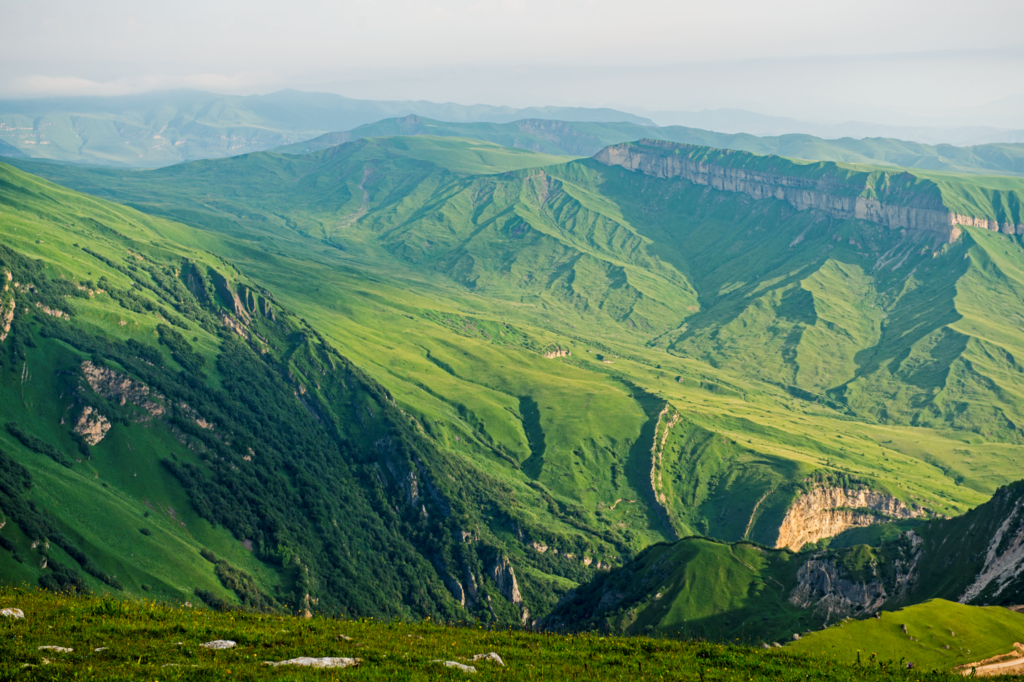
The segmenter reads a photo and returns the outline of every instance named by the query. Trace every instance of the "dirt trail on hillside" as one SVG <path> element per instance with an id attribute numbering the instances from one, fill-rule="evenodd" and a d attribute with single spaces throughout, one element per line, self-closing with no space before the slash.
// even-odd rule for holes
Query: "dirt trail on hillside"
<path id="1" fill-rule="evenodd" d="M 1014 651 L 979 661 L 958 666 L 957 670 L 966 676 L 971 675 L 973 670 L 977 676 L 989 676 L 1024 673 L 1024 644 L 1014 643 Z M 1006 656 L 1015 656 L 1014 658 L 1003 660 Z"/>

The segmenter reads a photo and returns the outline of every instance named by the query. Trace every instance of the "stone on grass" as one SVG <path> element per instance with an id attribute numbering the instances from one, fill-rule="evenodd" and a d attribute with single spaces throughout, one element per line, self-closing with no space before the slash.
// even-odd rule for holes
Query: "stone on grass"
<path id="1" fill-rule="evenodd" d="M 73 652 L 73 649 L 59 646 L 49 645 L 46 645 L 37 647 L 38 650 L 43 651 L 52 651 L 60 653 L 69 653 Z"/>
<path id="2" fill-rule="evenodd" d="M 448 661 L 437 659 L 430 661 L 433 663 L 441 663 L 447 667 L 457 669 L 467 673 L 477 673 L 475 667 L 456 662 L 457 661 Z"/>
<path id="3" fill-rule="evenodd" d="M 292 659 L 276 662 L 266 661 L 263 664 L 275 667 L 282 666 L 300 666 L 318 668 L 343 668 L 357 666 L 363 661 L 358 658 L 336 657 L 324 657 L 320 658 L 310 657 L 300 657 Z"/>
<path id="4" fill-rule="evenodd" d="M 795 633 L 794 633 L 792 637 L 793 640 L 796 641 L 801 639 L 801 637 L 799 634 Z"/>
<path id="5" fill-rule="evenodd" d="M 104 651 L 108 649 L 108 647 L 99 647 L 94 649 L 94 652 L 100 652 Z"/>
<path id="6" fill-rule="evenodd" d="M 340 634 L 336 636 L 338 640 L 347 641 L 353 641 L 353 638 L 344 634 Z"/>
<path id="7" fill-rule="evenodd" d="M 15 608 L 5 608 L 0 611 L 0 616 L 12 618 L 17 619 L 24 619 L 24 614 L 22 610 Z"/>
<path id="8" fill-rule="evenodd" d="M 236 642 L 229 640 L 214 640 L 199 645 L 201 647 L 216 650 L 229 649 L 236 646 Z"/>
<path id="9" fill-rule="evenodd" d="M 501 657 L 497 653 L 492 651 L 493 652 L 478 654 L 473 656 L 470 660 L 475 661 L 483 660 L 488 661 L 492 661 L 503 667 L 505 665 Z"/>

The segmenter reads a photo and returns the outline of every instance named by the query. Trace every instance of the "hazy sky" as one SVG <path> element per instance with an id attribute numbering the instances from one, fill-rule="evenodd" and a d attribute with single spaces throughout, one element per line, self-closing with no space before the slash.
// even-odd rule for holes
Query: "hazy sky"
<path id="1" fill-rule="evenodd" d="M 0 0 L 5 29 L 0 46 L 0 97 L 129 93 L 184 87 L 239 94 L 263 93 L 286 87 L 334 92 L 358 98 L 452 101 L 469 104 L 613 106 L 630 110 L 691 110 L 731 107 L 818 121 L 865 119 L 887 123 L 1024 125 L 1024 3 L 1019 0 L 859 0 L 853 3 L 824 0 L 708 0 L 704 1 L 626 0 L 383 0 L 266 2 L 262 0 L 144 1 Z"/>

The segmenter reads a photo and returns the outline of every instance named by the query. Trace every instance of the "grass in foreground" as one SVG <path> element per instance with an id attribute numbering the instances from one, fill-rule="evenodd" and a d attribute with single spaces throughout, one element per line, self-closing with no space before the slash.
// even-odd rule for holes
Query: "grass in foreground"
<path id="1" fill-rule="evenodd" d="M 950 673 L 905 669 L 890 661 L 859 667 L 827 657 L 798 655 L 787 649 L 764 650 L 693 641 L 686 642 L 658 639 L 552 635 L 519 631 L 453 627 L 430 623 L 409 624 L 298 618 L 242 613 L 219 613 L 182 606 L 47 593 L 36 589 L 0 588 L 0 608 L 15 607 L 25 611 L 25 620 L 0 619 L 0 679 L 206 680 L 287 679 L 432 679 L 459 678 L 467 673 L 445 667 L 435 660 L 461 661 L 476 654 L 495 651 L 504 659 L 505 668 L 491 662 L 476 662 L 477 675 L 514 679 L 587 680 L 671 679 L 692 680 L 790 680 L 959 679 Z M 301 656 L 361 658 L 359 667 L 331 670 L 263 666 L 263 661 L 279 661 Z M 234 649 L 215 651 L 200 648 L 200 643 L 223 638 L 238 642 Z M 73 648 L 71 653 L 39 651 L 40 645 Z"/>

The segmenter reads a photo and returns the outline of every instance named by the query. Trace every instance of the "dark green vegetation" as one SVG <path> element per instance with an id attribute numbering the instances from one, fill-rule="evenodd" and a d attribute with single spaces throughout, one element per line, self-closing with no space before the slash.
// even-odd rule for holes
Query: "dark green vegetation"
<path id="1" fill-rule="evenodd" d="M 415 114 L 453 121 L 485 121 L 508 122 L 523 118 L 558 119 L 573 121 L 627 121 L 635 125 L 651 124 L 647 119 L 615 110 L 566 107 L 531 107 L 523 109 L 483 105 L 469 106 L 426 102 L 357 100 L 332 94 L 286 90 L 266 95 L 228 96 L 196 91 L 174 91 L 112 97 L 49 98 L 42 100 L 0 100 L 0 156 L 23 156 L 80 163 L 136 167 L 158 167 L 190 159 L 222 157 L 263 150 L 308 139 L 330 131 L 344 130 L 389 117 Z"/>
<path id="2" fill-rule="evenodd" d="M 856 665 L 844 651 L 839 655 L 796 655 L 787 649 L 764 651 L 739 646 L 660 639 L 546 635 L 520 631 L 420 624 L 382 623 L 365 620 L 302 619 L 241 613 L 225 614 L 145 602 L 127 602 L 110 599 L 72 597 L 8 589 L 0 593 L 0 607 L 13 606 L 25 610 L 25 620 L 0 619 L 0 675 L 6 679 L 167 680 L 230 680 L 415 679 L 462 679 L 465 674 L 435 661 L 447 660 L 472 664 L 478 677 L 531 680 L 613 680 L 664 679 L 725 682 L 757 680 L 952 680 L 960 677 L 918 666 L 911 672 L 884 654 Z M 335 671 L 263 666 L 263 661 L 280 661 L 302 656 L 360 658 L 358 667 Z M 198 645 L 218 638 L 237 642 L 235 649 L 207 651 Z M 504 667 L 489 661 L 464 660 L 493 651 L 502 656 Z M 40 651 L 39 646 L 64 646 L 73 652 Z"/>
<path id="3" fill-rule="evenodd" d="M 125 593 L 272 610 L 519 622 L 547 614 L 563 594 L 658 542 L 698 533 L 726 542 L 648 551 L 643 561 L 698 547 L 688 561 L 732 572 L 721 588 L 680 588 L 677 610 L 617 614 L 622 628 L 656 626 L 664 616 L 688 633 L 747 638 L 811 618 L 785 606 L 775 626 L 749 618 L 793 586 L 797 567 L 785 552 L 761 555 L 752 541 L 774 546 L 793 499 L 817 486 L 867 487 L 918 514 L 959 514 L 1023 475 L 1024 374 L 1020 371 L 1024 254 L 1018 237 L 971 228 L 947 245 L 928 232 L 904 231 L 690 183 L 460 138 L 421 136 L 362 140 L 302 156 L 262 153 L 138 173 L 11 161 L 56 182 L 133 208 L 77 194 L 3 166 L 0 226 L 17 282 L 14 324 L 3 346 L 3 417 L 73 461 L 70 471 L 4 430 L 0 446 L 33 476 L 28 496 L 68 530 L 89 559 L 122 582 Z M 1019 218 L 1020 179 L 870 169 L 703 150 L 704 158 L 803 179 L 828 177 L 843 196 L 902 197 L 903 206 L 948 207 L 971 215 Z M 4 576 L 39 580 L 40 546 L 16 524 L 8 531 L 23 562 L 0 552 Z M 877 551 L 861 545 L 835 555 L 854 577 L 878 563 Z M 740 570 L 756 563 L 783 586 Z M 78 572 L 77 563 L 50 547 L 53 560 Z M 106 591 L 86 570 L 85 586 Z"/>
<path id="4" fill-rule="evenodd" d="M 969 673 L 970 664 L 1013 651 L 1012 643 L 1019 640 L 1024 628 L 1024 614 L 998 607 L 973 607 L 942 600 L 934 600 L 891 612 L 881 612 L 880 617 L 857 621 L 848 621 L 806 636 L 786 648 L 794 651 L 830 655 L 842 662 L 854 662 L 859 654 L 861 661 L 891 659 L 912 661 L 920 668 L 949 669 L 964 665 Z"/>
<path id="5" fill-rule="evenodd" d="M 748 134 L 729 134 L 679 126 L 650 126 L 633 122 L 559 121 L 541 118 L 504 123 L 472 122 L 453 123 L 412 115 L 366 124 L 345 132 L 331 132 L 312 139 L 283 146 L 273 150 L 281 153 L 304 154 L 363 138 L 420 135 L 473 138 L 554 155 L 591 156 L 606 146 L 646 138 L 801 159 L 912 168 L 924 170 L 1013 175 L 1024 175 L 1024 144 L 999 143 L 960 147 L 946 144 L 932 145 L 887 138 L 843 139 L 826 139 L 804 134 L 761 137 Z"/>

